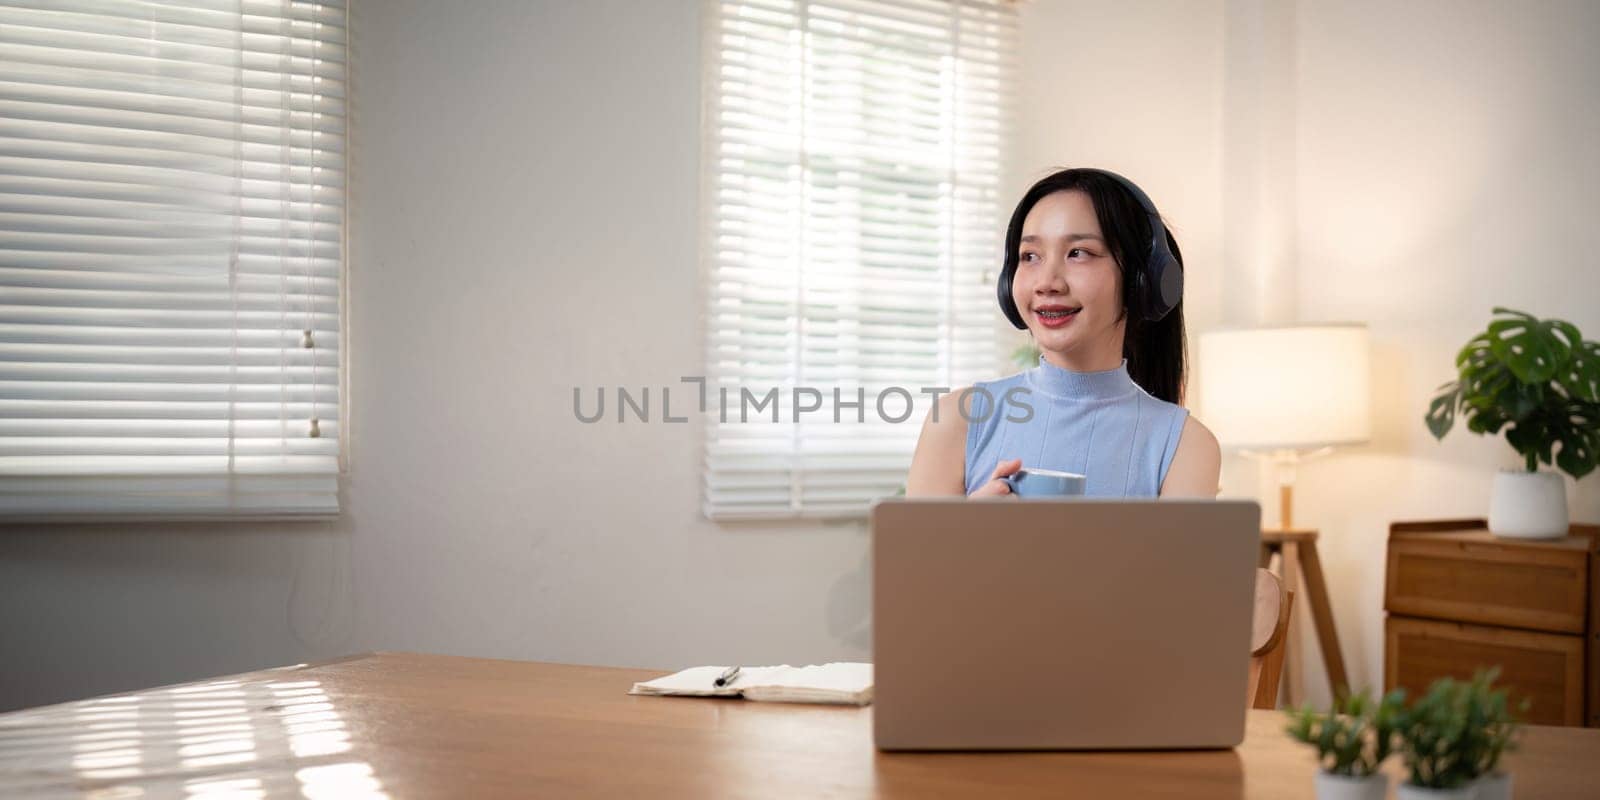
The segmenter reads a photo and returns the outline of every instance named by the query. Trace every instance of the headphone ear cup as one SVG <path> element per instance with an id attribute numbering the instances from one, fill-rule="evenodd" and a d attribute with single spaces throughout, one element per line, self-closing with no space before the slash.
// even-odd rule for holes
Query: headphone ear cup
<path id="1" fill-rule="evenodd" d="M 1148 289 L 1145 295 L 1146 301 L 1145 318 L 1149 321 L 1157 321 L 1164 318 L 1181 301 L 1183 285 L 1183 270 L 1181 265 L 1171 253 L 1163 252 L 1151 260 Z"/>
<path id="2" fill-rule="evenodd" d="M 1139 266 L 1140 267 L 1130 272 L 1129 276 L 1132 285 L 1124 289 L 1126 295 L 1140 298 L 1140 304 L 1136 308 L 1130 303 L 1125 303 L 1130 313 L 1136 313 L 1142 318 L 1148 318 L 1150 307 L 1150 297 L 1147 287 L 1149 282 L 1148 278 L 1149 260 Z"/>
<path id="3" fill-rule="evenodd" d="M 1021 316 L 1012 296 L 1012 286 L 1015 267 L 1007 264 L 1002 270 L 997 281 L 997 298 L 1002 311 L 1008 320 L 1019 330 L 1023 330 L 1027 327 Z"/>
<path id="4" fill-rule="evenodd" d="M 1183 267 L 1176 258 L 1168 254 L 1167 258 L 1168 262 L 1163 270 L 1159 287 L 1164 307 L 1162 311 L 1163 317 L 1179 304 L 1183 295 L 1184 273 Z"/>

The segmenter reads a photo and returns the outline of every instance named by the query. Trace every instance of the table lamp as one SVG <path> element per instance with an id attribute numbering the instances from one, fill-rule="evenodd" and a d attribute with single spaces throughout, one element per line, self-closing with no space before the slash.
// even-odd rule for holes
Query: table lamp
<path id="1" fill-rule="evenodd" d="M 1199 363 L 1202 381 L 1200 403 L 1205 422 L 1225 449 L 1261 459 L 1276 466 L 1281 498 L 1280 529 L 1288 532 L 1292 527 L 1292 494 L 1297 464 L 1325 454 L 1337 446 L 1365 443 L 1369 438 L 1369 334 L 1365 324 L 1326 323 L 1211 331 L 1201 335 Z"/>

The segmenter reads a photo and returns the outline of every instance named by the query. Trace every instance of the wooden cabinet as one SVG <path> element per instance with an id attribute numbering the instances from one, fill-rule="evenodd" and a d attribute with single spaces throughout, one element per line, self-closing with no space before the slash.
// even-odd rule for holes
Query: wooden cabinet
<path id="1" fill-rule="evenodd" d="M 1539 724 L 1600 726 L 1600 525 L 1574 525 L 1568 538 L 1548 541 L 1497 539 L 1488 533 L 1483 520 L 1395 523 L 1390 527 L 1385 582 L 1385 687 L 1421 691 L 1434 679 L 1447 675 L 1466 679 L 1477 667 L 1501 666 L 1501 682 L 1531 702 L 1528 721 Z"/>

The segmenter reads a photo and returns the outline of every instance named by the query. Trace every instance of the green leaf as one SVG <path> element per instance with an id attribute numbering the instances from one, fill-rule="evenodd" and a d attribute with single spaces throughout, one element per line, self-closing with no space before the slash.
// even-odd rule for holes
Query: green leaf
<path id="1" fill-rule="evenodd" d="M 1559 321 L 1542 321 L 1523 313 L 1497 308 L 1496 313 L 1510 315 L 1509 319 L 1498 319 L 1490 323 L 1488 330 L 1491 351 L 1496 358 L 1507 365 L 1521 382 L 1528 383 L 1543 383 L 1552 379 L 1570 355 L 1571 345 L 1556 333 Z M 1559 323 L 1569 328 L 1570 324 Z"/>
<path id="2" fill-rule="evenodd" d="M 1473 408 L 1466 413 L 1468 429 L 1475 433 L 1497 433 L 1501 427 L 1512 420 L 1497 407 Z"/>
<path id="3" fill-rule="evenodd" d="M 1545 320 L 1548 331 L 1557 338 L 1569 353 L 1581 346 L 1583 342 L 1582 336 L 1577 327 L 1568 321 L 1557 319 Z"/>
<path id="4" fill-rule="evenodd" d="M 1502 396 L 1518 385 L 1513 375 L 1506 366 L 1495 362 L 1482 367 L 1471 366 L 1461 371 L 1460 375 L 1463 398 L 1466 402 L 1479 407 L 1488 407 L 1500 405 Z"/>
<path id="5" fill-rule="evenodd" d="M 1461 395 L 1458 381 L 1452 381 L 1439 387 L 1430 403 L 1425 420 L 1431 433 L 1438 439 L 1442 439 L 1453 426 L 1456 411 Z"/>
<path id="6" fill-rule="evenodd" d="M 1558 436 L 1561 449 L 1555 456 L 1556 465 L 1577 480 L 1581 480 L 1596 468 L 1600 458 L 1600 429 L 1595 426 L 1596 410 L 1581 403 L 1574 403 L 1575 408 L 1571 413 L 1568 424 L 1561 426 Z"/>
<path id="7" fill-rule="evenodd" d="M 1510 404 L 1510 415 L 1513 420 L 1522 420 L 1526 418 L 1542 405 L 1544 400 L 1544 392 L 1543 387 L 1537 384 L 1520 384 L 1515 386 L 1508 392 Z"/>
<path id="8" fill-rule="evenodd" d="M 1494 358 L 1491 351 L 1491 339 L 1487 333 L 1480 333 L 1467 343 L 1458 353 L 1456 359 L 1456 367 L 1460 370 L 1470 367 L 1482 368 L 1494 364 Z"/>
<path id="9" fill-rule="evenodd" d="M 1557 377 L 1561 385 L 1572 397 L 1592 402 L 1600 402 L 1600 342 L 1585 341 L 1573 348 L 1570 359 Z"/>

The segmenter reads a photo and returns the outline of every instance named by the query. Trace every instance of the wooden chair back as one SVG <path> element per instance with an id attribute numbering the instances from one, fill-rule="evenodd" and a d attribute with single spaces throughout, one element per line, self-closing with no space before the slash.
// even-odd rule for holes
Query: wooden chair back
<path id="1" fill-rule="evenodd" d="M 1251 643 L 1251 658 L 1249 671 L 1247 701 L 1249 707 L 1259 709 L 1272 709 L 1276 706 L 1286 647 L 1285 640 L 1293 604 L 1294 592 L 1287 590 L 1279 577 L 1265 569 L 1257 569 Z"/>

